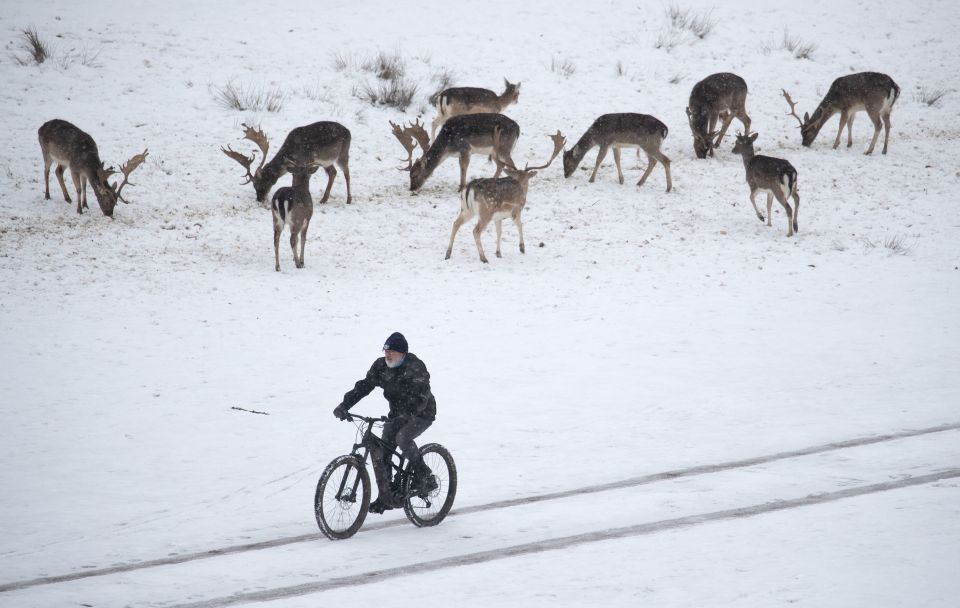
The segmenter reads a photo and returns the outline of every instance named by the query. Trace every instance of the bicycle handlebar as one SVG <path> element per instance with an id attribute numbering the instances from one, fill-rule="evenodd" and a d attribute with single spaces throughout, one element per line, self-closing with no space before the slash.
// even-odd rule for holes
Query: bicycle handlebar
<path id="1" fill-rule="evenodd" d="M 373 417 L 369 417 L 351 413 L 347 412 L 347 421 L 353 421 L 354 419 L 358 419 L 371 424 L 377 422 L 387 422 L 387 416 Z"/>

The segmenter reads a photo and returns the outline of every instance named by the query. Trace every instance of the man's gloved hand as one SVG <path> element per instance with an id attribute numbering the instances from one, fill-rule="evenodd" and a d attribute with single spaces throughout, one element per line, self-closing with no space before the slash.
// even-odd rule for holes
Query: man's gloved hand
<path id="1" fill-rule="evenodd" d="M 333 413 L 335 417 L 341 420 L 350 420 L 350 415 L 346 407 L 341 404 L 334 409 Z"/>

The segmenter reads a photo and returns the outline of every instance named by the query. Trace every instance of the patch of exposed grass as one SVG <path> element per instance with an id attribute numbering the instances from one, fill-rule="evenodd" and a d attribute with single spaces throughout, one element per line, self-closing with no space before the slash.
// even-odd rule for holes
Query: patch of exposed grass
<path id="1" fill-rule="evenodd" d="M 21 66 L 34 65 L 42 65 L 51 55 L 51 50 L 49 44 L 41 38 L 36 28 L 31 26 L 23 29 L 20 32 L 19 50 L 26 55 L 13 55 L 13 60 Z"/>
<path id="2" fill-rule="evenodd" d="M 550 68 L 552 72 L 556 73 L 564 77 L 568 78 L 576 72 L 576 66 L 570 59 L 553 56 L 551 60 Z"/>
<path id="3" fill-rule="evenodd" d="M 401 78 L 377 82 L 376 84 L 364 83 L 354 89 L 354 95 L 373 106 L 386 106 L 395 108 L 404 112 L 412 103 L 419 88 L 417 84 Z"/>
<path id="4" fill-rule="evenodd" d="M 258 111 L 279 112 L 282 108 L 287 96 L 280 88 L 269 89 L 258 85 L 254 86 L 238 85 L 232 82 L 220 87 L 214 87 L 213 91 L 215 101 L 224 108 L 242 111 Z"/>
<path id="5" fill-rule="evenodd" d="M 916 92 L 914 96 L 915 101 L 922 103 L 930 107 L 938 107 L 942 99 L 948 92 L 947 90 L 938 88 L 934 89 L 929 89 L 925 87 L 920 87 Z"/>

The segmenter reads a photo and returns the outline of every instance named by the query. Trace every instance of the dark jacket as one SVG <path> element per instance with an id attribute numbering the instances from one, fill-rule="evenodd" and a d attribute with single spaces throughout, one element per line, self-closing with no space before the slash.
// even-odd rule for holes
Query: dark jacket
<path id="1" fill-rule="evenodd" d="M 436 415 L 436 402 L 430 388 L 429 374 L 424 363 L 412 353 L 407 353 L 401 365 L 392 369 L 387 366 L 384 358 L 377 359 L 367 373 L 365 378 L 358 381 L 353 389 L 345 394 L 341 405 L 349 409 L 367 395 L 376 387 L 380 387 L 389 403 L 389 419 L 401 416 L 415 416 L 434 420 Z"/>

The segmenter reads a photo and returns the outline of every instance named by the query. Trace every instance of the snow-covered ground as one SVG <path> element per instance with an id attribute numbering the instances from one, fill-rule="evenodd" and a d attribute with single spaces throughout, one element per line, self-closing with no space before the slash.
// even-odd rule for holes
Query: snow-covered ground
<path id="1" fill-rule="evenodd" d="M 2 127 L 0 160 L 0 606 L 219 606 L 278 597 L 285 606 L 419 599 L 467 605 L 830 606 L 955 606 L 960 592 L 960 379 L 960 227 L 956 191 L 960 181 L 960 7 L 948 1 L 808 2 L 784 6 L 749 0 L 672 5 L 715 24 L 703 40 L 670 25 L 667 4 L 618 2 L 369 2 L 335 6 L 308 2 L 29 3 L 0 0 Z M 418 195 L 411 195 L 388 121 L 434 118 L 426 100 L 447 72 L 457 85 L 502 89 L 503 77 L 522 82 L 520 101 L 506 111 L 523 129 L 513 158 L 532 164 L 546 158 L 557 128 L 573 143 L 600 113 L 628 111 L 654 114 L 671 129 L 662 151 L 672 159 L 674 191 L 666 195 L 662 167 L 636 188 L 645 161 L 625 153 L 626 186 L 619 186 L 610 156 L 589 185 L 595 151 L 568 180 L 557 162 L 532 180 L 524 221 L 527 254 L 520 254 L 513 224 L 505 224 L 503 258 L 495 258 L 493 228 L 483 237 L 490 264 L 480 264 L 468 226 L 461 230 L 450 260 L 442 259 L 458 207 L 456 161 L 444 163 Z M 415 529 L 396 512 L 369 518 L 361 534 L 336 544 L 319 536 L 311 508 L 316 480 L 328 461 L 349 449 L 355 434 L 330 411 L 378 355 L 385 336 L 398 329 L 427 364 L 438 403 L 438 420 L 422 439 L 447 445 L 458 463 L 460 486 L 454 513 L 437 528 Z M 273 271 L 271 218 L 220 146 L 249 151 L 240 123 L 260 124 L 276 151 L 289 129 L 319 120 L 338 120 L 351 130 L 352 206 L 339 176 L 328 204 L 315 207 L 303 271 L 295 269 L 283 238 L 280 274 Z M 759 152 L 788 158 L 799 171 L 800 234 L 787 239 L 784 213 L 775 209 L 772 228 L 757 220 L 729 137 L 713 160 L 695 160 L 684 110 L 693 83 L 718 70 L 743 75 Z M 67 119 L 93 135 L 108 165 L 150 148 L 112 222 L 96 207 L 79 217 L 53 184 L 45 202 L 37 128 L 51 118 Z M 803 148 L 781 88 L 810 113 L 837 76 L 868 69 L 889 73 L 900 86 L 888 155 L 863 156 L 873 129 L 859 114 L 852 148 L 831 149 L 838 119 L 831 119 L 812 148 Z M 418 93 L 407 112 L 370 105 L 353 94 L 377 80 L 361 66 L 380 52 L 398 55 Z M 216 102 L 217 91 L 227 85 L 284 94 L 280 112 L 231 110 Z M 34 26 L 55 56 L 41 66 L 19 65 L 21 29 Z M 785 36 L 816 47 L 806 60 L 781 47 Z M 370 415 L 386 411 L 376 392 L 355 408 Z M 490 176 L 494 166 L 475 156 L 469 175 Z M 709 468 L 755 457 L 758 465 Z M 316 200 L 325 182 L 322 173 L 312 181 Z M 546 497 L 507 507 L 498 501 Z M 576 493 L 603 483 L 617 489 Z"/>

